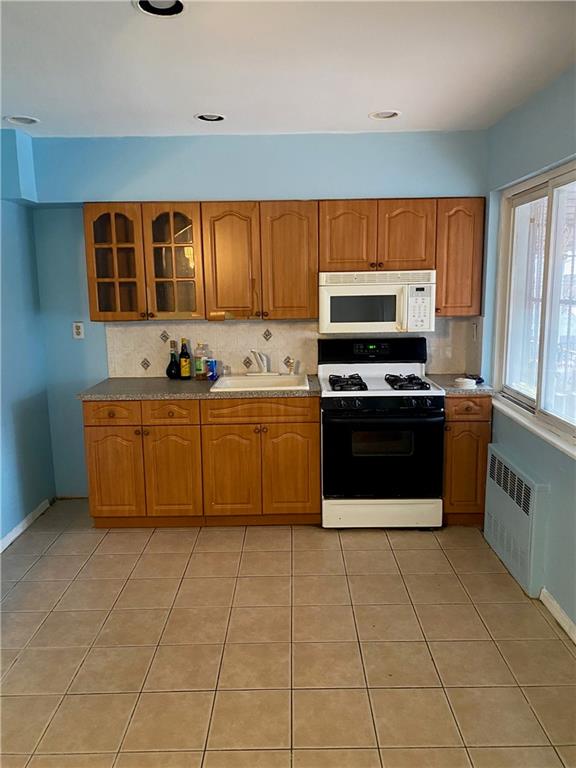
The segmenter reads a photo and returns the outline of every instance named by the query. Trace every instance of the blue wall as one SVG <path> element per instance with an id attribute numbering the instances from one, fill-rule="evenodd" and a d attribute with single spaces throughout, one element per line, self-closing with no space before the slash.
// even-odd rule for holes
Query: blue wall
<path id="1" fill-rule="evenodd" d="M 45 319 L 41 316 L 32 227 L 32 213 L 30 209 L 12 202 L 2 201 L 2 258 L 1 267 L 2 289 L 1 359 L 2 365 L 1 428 L 2 470 L 0 474 L 1 494 L 1 507 L 0 538 L 5 535 L 28 515 L 43 501 L 52 497 L 55 489 L 54 482 L 47 398 L 47 371 L 43 329 Z"/>

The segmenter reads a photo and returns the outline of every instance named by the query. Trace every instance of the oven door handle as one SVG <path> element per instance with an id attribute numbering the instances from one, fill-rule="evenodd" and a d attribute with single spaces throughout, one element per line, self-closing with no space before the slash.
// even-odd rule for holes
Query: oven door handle
<path id="1" fill-rule="evenodd" d="M 415 425 L 420 426 L 441 424 L 446 420 L 444 415 L 425 417 L 419 416 L 411 417 L 381 417 L 359 418 L 351 416 L 350 418 L 334 417 L 324 418 L 324 424 L 344 424 L 356 426 L 371 426 L 376 425 L 380 426 L 393 425 Z"/>

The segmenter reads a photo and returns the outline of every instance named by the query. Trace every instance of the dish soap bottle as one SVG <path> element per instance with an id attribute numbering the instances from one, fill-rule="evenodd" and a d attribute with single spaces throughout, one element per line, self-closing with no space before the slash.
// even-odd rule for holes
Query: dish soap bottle
<path id="1" fill-rule="evenodd" d="M 179 359 L 180 371 L 180 378 L 188 380 L 191 378 L 191 364 L 190 355 L 187 348 L 186 339 L 182 338 L 181 341 L 181 350 Z"/>
<path id="2" fill-rule="evenodd" d="M 170 360 L 168 365 L 166 369 L 166 374 L 168 378 L 172 379 L 176 379 L 180 378 L 180 365 L 178 360 L 177 347 L 177 342 L 173 340 L 170 343 Z"/>
<path id="3" fill-rule="evenodd" d="M 207 380 L 207 368 L 206 364 L 207 356 L 207 345 L 201 342 L 198 342 L 194 354 L 194 364 L 195 378 L 198 380 Z"/>

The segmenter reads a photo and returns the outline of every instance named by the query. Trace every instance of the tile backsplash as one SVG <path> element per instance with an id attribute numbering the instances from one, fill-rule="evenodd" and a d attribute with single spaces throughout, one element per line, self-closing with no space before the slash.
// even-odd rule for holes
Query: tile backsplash
<path id="1" fill-rule="evenodd" d="M 242 361 L 255 349 L 269 355 L 272 370 L 286 372 L 283 361 L 288 355 L 299 361 L 299 371 L 314 374 L 317 369 L 317 323 L 312 321 L 272 321 L 267 324 L 260 320 L 250 321 L 223 321 L 116 323 L 106 326 L 109 377 L 152 377 L 163 376 L 169 360 L 169 339 L 189 339 L 191 354 L 198 341 L 207 343 L 214 357 L 231 367 L 234 374 L 247 371 Z M 480 365 L 481 337 L 481 318 L 439 318 L 436 322 L 436 331 L 426 335 L 428 342 L 428 358 L 427 371 L 431 373 L 478 372 Z"/>

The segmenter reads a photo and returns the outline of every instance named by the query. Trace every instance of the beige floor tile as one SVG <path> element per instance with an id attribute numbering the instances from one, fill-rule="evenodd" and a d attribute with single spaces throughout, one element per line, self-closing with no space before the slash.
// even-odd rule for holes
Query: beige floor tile
<path id="1" fill-rule="evenodd" d="M 547 745 L 548 741 L 520 690 L 516 688 L 449 688 L 447 693 L 465 742 L 466 746 L 530 746 Z"/>
<path id="2" fill-rule="evenodd" d="M 411 605 L 355 605 L 354 610 L 360 641 L 413 641 L 422 640 L 423 636 L 414 609 Z"/>
<path id="3" fill-rule="evenodd" d="M 299 550 L 294 552 L 293 557 L 293 573 L 296 575 L 339 575 L 345 573 L 342 553 L 338 550 Z"/>
<path id="4" fill-rule="evenodd" d="M 477 528 L 464 526 L 449 526 L 435 533 L 435 535 L 442 548 L 447 549 L 475 548 L 476 547 L 489 547 L 481 531 Z"/>
<path id="5" fill-rule="evenodd" d="M 39 556 L 35 554 L 13 554 L 8 551 L 0 555 L 0 570 L 2 580 L 13 581 L 17 581 L 23 577 L 38 560 Z"/>
<path id="6" fill-rule="evenodd" d="M 390 549 L 390 545 L 387 534 L 384 530 L 372 529 L 347 529 L 339 531 L 341 544 L 343 550 L 373 550 Z"/>
<path id="7" fill-rule="evenodd" d="M 350 748 L 376 746 L 376 741 L 368 697 L 366 690 L 348 690 L 331 689 L 329 690 L 294 690 L 293 695 L 293 747 L 298 748 L 336 748 L 341 747 Z"/>
<path id="8" fill-rule="evenodd" d="M 194 644 L 192 645 L 160 646 L 157 650 L 144 687 L 145 691 L 163 691 L 214 690 L 216 686 L 222 653 L 222 644 Z"/>
<path id="9" fill-rule="evenodd" d="M 187 750 L 203 749 L 213 700 L 213 692 L 171 692 L 169 693 L 143 693 L 140 698 L 122 746 L 124 751 Z"/>
<path id="10" fill-rule="evenodd" d="M 244 551 L 289 551 L 292 547 L 292 535 L 290 527 L 270 526 L 249 526 L 246 530 L 246 534 L 244 544 Z"/>
<path id="11" fill-rule="evenodd" d="M 22 650 L 18 659 L 2 680 L 2 695 L 61 694 L 65 693 L 84 657 L 86 650 L 82 648 L 41 649 L 36 648 Z"/>
<path id="12" fill-rule="evenodd" d="M 17 538 L 4 553 L 4 557 L 7 555 L 40 555 L 44 553 L 57 538 L 59 534 L 55 532 L 37 533 L 26 531 Z"/>
<path id="13" fill-rule="evenodd" d="M 346 576 L 293 576 L 293 605 L 343 605 L 350 604 L 350 596 Z"/>
<path id="14" fill-rule="evenodd" d="M 507 640 L 497 642 L 520 685 L 576 685 L 576 658 L 570 654 L 561 640 Z"/>
<path id="15" fill-rule="evenodd" d="M 41 696 L 11 696 L 2 698 L 0 712 L 0 752 L 29 753 L 33 752 L 45 728 L 61 700 L 61 696 Z"/>
<path id="16" fill-rule="evenodd" d="M 293 768 L 380 768 L 381 764 L 379 758 L 377 749 L 359 749 L 341 750 L 323 749 L 321 750 L 294 750 L 293 757 Z"/>
<path id="17" fill-rule="evenodd" d="M 87 555 L 54 555 L 46 554 L 41 557 L 29 571 L 22 577 L 24 581 L 41 581 L 60 580 L 69 581 L 73 579 L 87 560 Z"/>
<path id="18" fill-rule="evenodd" d="M 67 612 L 51 612 L 39 630 L 30 641 L 30 647 L 64 647 L 81 646 L 85 647 L 91 645 L 101 628 L 107 615 L 107 611 L 73 611 Z"/>
<path id="19" fill-rule="evenodd" d="M 291 634 L 291 616 L 289 607 L 233 607 L 231 614 L 227 638 L 227 642 L 236 643 L 265 642 L 285 642 L 290 640 Z"/>
<path id="20" fill-rule="evenodd" d="M 47 611 L 51 610 L 69 585 L 69 582 L 59 581 L 49 581 L 45 582 L 19 582 L 9 593 L 2 603 L 2 612 L 17 611 Z"/>
<path id="21" fill-rule="evenodd" d="M 460 577 L 462 582 L 475 603 L 516 603 L 529 600 L 528 599 L 516 581 L 508 574 L 491 574 L 462 574 Z"/>
<path id="22" fill-rule="evenodd" d="M 479 617 L 475 607 L 469 605 L 416 605 L 415 609 L 427 640 L 487 640 L 491 638 Z"/>
<path id="23" fill-rule="evenodd" d="M 475 549 L 454 549 L 446 550 L 446 555 L 454 569 L 458 573 L 507 573 L 506 569 L 500 560 L 491 549 L 480 547 Z"/>
<path id="24" fill-rule="evenodd" d="M 464 748 L 447 748 L 385 749 L 381 750 L 382 761 L 384 768 L 470 768 L 471 764 Z"/>
<path id="25" fill-rule="evenodd" d="M 174 605 L 179 608 L 186 608 L 202 606 L 213 606 L 228 607 L 231 605 L 235 586 L 235 578 L 193 578 L 183 580 L 180 586 Z"/>
<path id="26" fill-rule="evenodd" d="M 240 557 L 240 552 L 194 552 L 191 557 L 185 573 L 185 578 L 210 577 L 235 577 L 238 572 Z"/>
<path id="27" fill-rule="evenodd" d="M 89 580 L 73 582 L 53 610 L 59 611 L 82 610 L 109 610 L 113 606 L 125 583 L 123 580 Z"/>
<path id="28" fill-rule="evenodd" d="M 425 642 L 366 642 L 361 644 L 368 685 L 372 688 L 382 687 L 389 688 L 411 688 L 440 687 L 440 681 L 427 646 Z"/>
<path id="29" fill-rule="evenodd" d="M 396 574 L 399 572 L 397 563 L 391 550 L 346 550 L 344 553 L 346 572 L 349 574 L 359 575 L 368 574 Z"/>
<path id="30" fill-rule="evenodd" d="M 566 745 L 576 744 L 576 687 L 566 687 L 541 687 L 525 688 L 524 692 L 537 716 L 553 744 Z"/>
<path id="31" fill-rule="evenodd" d="M 327 643 L 293 643 L 293 687 L 298 688 L 350 688 L 365 687 L 365 680 L 358 642 L 331 642 Z"/>
<path id="32" fill-rule="evenodd" d="M 348 606 L 294 606 L 293 611 L 293 640 L 297 642 L 310 642 L 355 641 L 357 636 L 352 609 Z"/>
<path id="33" fill-rule="evenodd" d="M 132 579 L 127 582 L 114 608 L 122 609 L 133 608 L 169 608 L 172 604 L 181 581 L 177 579 L 160 578 L 162 579 Z"/>
<path id="34" fill-rule="evenodd" d="M 4 649 L 18 649 L 25 646 L 38 629 L 48 614 L 45 612 L 4 612 L 1 614 L 0 629 L 0 646 Z"/>
<path id="35" fill-rule="evenodd" d="M 559 754 L 565 768 L 576 768 L 576 745 L 574 746 L 561 746 L 557 747 L 558 754 Z"/>
<path id="36" fill-rule="evenodd" d="M 339 550 L 341 549 L 338 531 L 334 530 L 328 530 L 313 526 L 306 526 L 296 527 L 293 528 L 293 546 L 294 550 Z"/>
<path id="37" fill-rule="evenodd" d="M 79 572 L 77 579 L 127 579 L 132 571 L 139 556 L 135 554 L 116 554 L 106 555 L 94 554 L 90 558 Z"/>
<path id="38" fill-rule="evenodd" d="M 203 643 L 222 643 L 225 639 L 230 609 L 221 607 L 200 607 L 187 609 L 173 608 L 170 614 L 160 642 L 167 645 Z"/>
<path id="39" fill-rule="evenodd" d="M 440 549 L 417 549 L 413 550 L 397 550 L 395 553 L 400 569 L 403 574 L 452 574 L 453 570 L 448 560 L 444 554 Z"/>
<path id="40" fill-rule="evenodd" d="M 291 601 L 291 590 L 290 577 L 264 577 L 251 576 L 237 579 L 234 601 L 234 606 L 289 606 Z"/>
<path id="41" fill-rule="evenodd" d="M 152 579 L 161 578 L 178 579 L 182 578 L 188 562 L 189 556 L 186 554 L 169 554 L 143 553 L 130 576 L 132 579 Z"/>
<path id="42" fill-rule="evenodd" d="M 197 539 L 199 529 L 192 528 L 188 530 L 175 532 L 168 530 L 163 530 L 157 529 L 149 540 L 144 551 L 148 553 L 177 554 L 180 553 L 185 554 L 189 554 L 192 550 Z"/>
<path id="43" fill-rule="evenodd" d="M 291 687 L 290 664 L 290 643 L 252 643 L 246 644 L 228 643 L 225 647 L 218 684 L 219 689 L 279 689 Z"/>
<path id="44" fill-rule="evenodd" d="M 392 548 L 396 550 L 413 549 L 439 549 L 439 544 L 433 532 L 413 530 L 388 530 L 388 538 Z"/>
<path id="45" fill-rule="evenodd" d="M 203 768 L 290 768 L 291 762 L 290 750 L 261 750 L 255 751 L 235 750 L 233 751 L 218 751 L 206 752 L 203 765 Z"/>
<path id="46" fill-rule="evenodd" d="M 116 646 L 139 646 L 154 645 L 158 643 L 168 616 L 168 609 L 129 609 L 127 610 L 113 610 L 109 615 L 104 626 L 94 645 L 101 647 Z"/>
<path id="47" fill-rule="evenodd" d="M 151 647 L 108 647 L 91 649 L 70 688 L 70 693 L 101 693 L 140 692 L 155 649 Z"/>
<path id="48" fill-rule="evenodd" d="M 4 581 L 4 580 L 0 582 L 0 599 L 3 599 L 11 590 L 18 582 L 12 581 Z"/>
<path id="49" fill-rule="evenodd" d="M 207 745 L 209 749 L 285 749 L 290 747 L 290 691 L 265 691 L 219 691 L 216 696 Z"/>
<path id="50" fill-rule="evenodd" d="M 486 748 L 473 748 L 469 750 L 474 768 L 563 768 L 561 763 L 552 747 L 488 747 Z"/>
<path id="51" fill-rule="evenodd" d="M 0 675 L 4 675 L 13 664 L 18 657 L 21 649 L 5 649 L 0 651 Z"/>
<path id="52" fill-rule="evenodd" d="M 152 535 L 152 530 L 148 531 L 127 531 L 123 532 L 113 531 L 107 534 L 100 544 L 97 549 L 97 554 L 141 554 Z"/>
<path id="53" fill-rule="evenodd" d="M 492 603 L 484 603 L 478 604 L 478 610 L 493 637 L 497 639 L 553 639 L 557 636 L 546 620 L 534 606 L 526 602 L 520 604 Z"/>
<path id="54" fill-rule="evenodd" d="M 223 530 L 219 529 L 202 528 L 197 539 L 194 550 L 196 552 L 238 552 L 242 550 L 244 535 L 244 527 L 236 527 Z"/>
<path id="55" fill-rule="evenodd" d="M 410 602 L 402 577 L 397 574 L 350 575 L 348 579 L 352 601 L 355 605 L 378 604 L 402 604 Z"/>
<path id="56" fill-rule="evenodd" d="M 291 573 L 291 551 L 248 551 L 245 549 L 242 555 L 239 572 L 240 576 L 289 576 Z"/>
<path id="57" fill-rule="evenodd" d="M 74 555 L 91 554 L 106 535 L 104 533 L 90 532 L 63 532 L 49 549 L 47 554 L 52 555 Z"/>
<path id="58" fill-rule="evenodd" d="M 117 761 L 113 768 L 200 768 L 202 761 L 202 752 L 137 752 L 133 753 L 125 752 L 120 752 Z"/>
<path id="59" fill-rule="evenodd" d="M 34 755 L 27 768 L 112 768 L 116 756 L 113 752 L 108 754 L 74 755 Z"/>
<path id="60" fill-rule="evenodd" d="M 118 749 L 125 729 L 137 698 L 135 694 L 122 693 L 118 694 L 75 695 L 66 695 L 36 750 L 40 753 L 57 753 L 110 752 Z"/>
<path id="61" fill-rule="evenodd" d="M 453 604 L 468 603 L 469 599 L 459 581 L 457 576 L 449 574 L 410 574 L 405 576 L 405 581 L 412 600 L 415 604 Z"/>
<path id="62" fill-rule="evenodd" d="M 28 763 L 29 758 L 30 760 L 30 755 L 24 755 L 12 754 L 10 755 L 2 755 L 2 768 L 24 768 Z"/>
<path id="63" fill-rule="evenodd" d="M 493 641 L 444 641 L 430 643 L 430 648 L 442 680 L 444 686 L 464 686 L 471 687 L 516 685 L 516 682 Z"/>
<path id="64" fill-rule="evenodd" d="M 370 692 L 379 743 L 381 747 L 438 747 L 461 746 L 461 741 L 456 724 L 443 691 L 435 689 L 375 689 Z"/>

